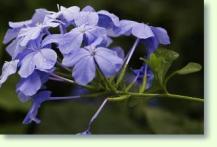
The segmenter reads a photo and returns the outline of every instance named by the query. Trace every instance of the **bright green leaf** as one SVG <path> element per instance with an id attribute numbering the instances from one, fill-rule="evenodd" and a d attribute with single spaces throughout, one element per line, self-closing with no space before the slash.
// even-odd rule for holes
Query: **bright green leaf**
<path id="1" fill-rule="evenodd" d="M 155 51 L 146 62 L 149 65 L 153 72 L 156 80 L 158 81 L 162 88 L 166 74 L 174 60 L 178 58 L 179 56 L 179 54 L 174 51 L 166 49 L 159 49 Z"/>
<path id="2" fill-rule="evenodd" d="M 185 66 L 179 70 L 175 72 L 178 74 L 179 74 L 183 75 L 192 73 L 200 71 L 202 68 L 200 64 L 191 62 L 189 63 Z"/>
<path id="3" fill-rule="evenodd" d="M 164 83 L 165 87 L 167 83 L 170 78 L 177 74 L 182 75 L 190 74 L 196 72 L 200 71 L 202 68 L 200 64 L 192 62 L 188 63 L 187 65 L 180 69 L 174 72 L 167 77 Z"/>

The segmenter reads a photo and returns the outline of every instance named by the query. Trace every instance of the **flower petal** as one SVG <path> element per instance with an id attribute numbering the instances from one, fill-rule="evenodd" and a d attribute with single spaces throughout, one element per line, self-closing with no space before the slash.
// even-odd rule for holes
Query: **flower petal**
<path id="1" fill-rule="evenodd" d="M 14 29 L 16 28 L 20 28 L 25 27 L 31 24 L 33 22 L 30 20 L 26 20 L 28 21 L 14 22 L 9 22 L 9 26 Z"/>
<path id="2" fill-rule="evenodd" d="M 138 22 L 127 20 L 121 20 L 120 23 L 120 30 L 119 35 L 127 35 L 127 36 L 131 34 L 132 27 L 136 25 L 137 23 Z"/>
<path id="3" fill-rule="evenodd" d="M 82 85 L 85 85 L 92 81 L 95 76 L 95 70 L 96 70 L 94 61 L 93 57 L 89 56 L 86 57 L 81 60 L 79 60 L 79 61 L 74 67 L 72 76 L 73 76 L 76 82 Z"/>
<path id="4" fill-rule="evenodd" d="M 51 43 L 57 43 L 61 52 L 61 53 L 66 54 L 67 54 L 74 51 L 74 50 L 78 50 L 80 47 L 82 43 L 83 39 L 83 33 L 80 32 L 78 28 L 76 28 L 74 29 L 68 33 L 67 33 L 63 35 L 59 34 L 61 35 L 56 34 L 54 35 L 50 35 L 44 39 L 43 43 L 42 41 L 42 46 L 44 46 Z"/>
<path id="5" fill-rule="evenodd" d="M 82 9 L 83 13 L 84 11 L 91 12 L 95 12 L 95 9 L 92 7 L 88 5 L 86 6 Z"/>
<path id="6" fill-rule="evenodd" d="M 50 91 L 42 91 L 40 92 L 33 97 L 33 102 L 32 106 L 29 111 L 25 118 L 24 117 L 23 124 L 28 124 L 32 122 L 33 120 L 36 123 L 40 123 L 40 121 L 37 117 L 38 110 L 40 107 L 41 103 L 42 103 L 48 99 L 50 97 L 51 93 Z"/>
<path id="7" fill-rule="evenodd" d="M 85 32 L 85 36 L 87 40 L 86 43 L 87 41 L 87 45 L 91 44 L 92 42 L 96 40 L 96 38 L 102 37 L 106 36 L 106 30 L 104 28 L 95 26 L 90 26 L 85 28 L 88 30 Z"/>
<path id="8" fill-rule="evenodd" d="M 18 35 L 19 39 L 20 37 L 21 39 L 20 45 L 22 46 L 26 46 L 27 45 L 29 41 L 37 39 L 40 35 L 41 31 L 42 31 L 43 27 L 39 26 L 35 27 L 33 27 L 23 28 L 21 29 Z"/>
<path id="9" fill-rule="evenodd" d="M 95 56 L 94 56 L 96 61 L 99 66 L 99 67 L 102 71 L 106 77 L 108 77 L 112 76 L 120 69 L 121 65 L 123 62 L 123 61 L 119 56 L 118 58 L 117 53 L 111 50 L 105 48 L 99 47 L 101 48 L 97 48 L 97 51 Z"/>
<path id="10" fill-rule="evenodd" d="M 35 63 L 33 59 L 35 53 L 33 52 L 25 56 L 21 62 L 21 67 L 18 73 L 19 73 L 19 74 L 22 78 L 26 78 L 32 74 L 35 68 Z"/>
<path id="11" fill-rule="evenodd" d="M 45 9 L 43 9 L 39 8 L 41 9 L 36 9 L 34 14 L 33 15 L 32 19 L 31 20 L 33 24 L 42 23 L 43 23 L 46 16 L 52 14 L 51 12 Z"/>
<path id="12" fill-rule="evenodd" d="M 52 68 L 53 68 L 56 63 L 57 60 L 57 56 L 56 52 L 51 49 L 47 48 L 43 48 L 45 49 L 40 49 L 34 56 L 33 61 L 35 64 L 37 69 L 42 70 L 40 71 L 48 70 Z"/>
<path id="13" fill-rule="evenodd" d="M 19 60 L 12 60 L 12 61 L 4 63 L 2 70 L 2 73 L 0 77 L 0 88 L 2 84 L 6 81 L 9 76 L 15 73 L 16 73 L 17 69 L 17 67 Z"/>
<path id="14" fill-rule="evenodd" d="M 116 52 L 119 58 L 120 57 L 122 59 L 124 59 L 125 55 L 124 50 L 120 47 L 115 47 L 111 49 Z"/>
<path id="15" fill-rule="evenodd" d="M 4 37 L 3 42 L 5 44 L 9 43 L 12 39 L 16 38 L 16 37 L 18 34 L 19 30 L 17 29 L 8 29 Z"/>
<path id="16" fill-rule="evenodd" d="M 61 11 L 63 16 L 67 21 L 68 22 L 70 22 L 74 20 L 77 16 L 78 15 L 79 15 L 80 8 L 76 6 L 71 6 L 73 7 L 65 8 L 61 7 Z"/>
<path id="17" fill-rule="evenodd" d="M 142 39 L 146 39 L 154 36 L 154 35 L 151 29 L 148 25 L 141 23 L 137 23 L 137 24 L 133 26 L 132 30 L 132 34 L 138 38 Z"/>
<path id="18" fill-rule="evenodd" d="M 107 12 L 109 11 L 102 10 L 100 11 L 98 11 L 99 17 L 98 25 L 101 27 L 107 28 L 118 27 L 120 25 L 119 18 L 115 15 L 111 13 Z"/>
<path id="19" fill-rule="evenodd" d="M 62 63 L 64 65 L 70 67 L 74 66 L 78 61 L 83 59 L 84 58 L 88 56 L 90 56 L 90 54 L 87 50 L 83 49 L 79 49 L 79 50 L 70 54 L 64 55 L 64 57 Z"/>
<path id="20" fill-rule="evenodd" d="M 85 12 L 80 12 L 78 16 L 75 18 L 75 22 L 76 26 L 87 25 L 97 25 L 98 21 L 99 17 L 98 19 L 98 14 L 95 12 L 91 12 L 83 11 Z"/>
<path id="21" fill-rule="evenodd" d="M 158 27 L 151 27 L 154 34 L 156 38 L 160 44 L 164 44 L 165 45 L 170 44 L 170 40 L 166 30 L 164 28 Z"/>
<path id="22" fill-rule="evenodd" d="M 40 77 L 37 73 L 38 72 L 35 72 L 32 74 L 27 78 L 21 79 L 19 83 L 17 85 L 17 92 L 21 92 L 26 96 L 32 96 L 37 93 L 37 92 L 41 87 L 42 83 Z"/>
<path id="23" fill-rule="evenodd" d="M 20 40 L 18 39 L 16 39 L 12 41 L 6 48 L 6 50 L 8 53 L 12 58 L 13 59 L 15 59 L 18 55 L 19 54 L 26 48 L 21 46 L 20 45 Z"/>

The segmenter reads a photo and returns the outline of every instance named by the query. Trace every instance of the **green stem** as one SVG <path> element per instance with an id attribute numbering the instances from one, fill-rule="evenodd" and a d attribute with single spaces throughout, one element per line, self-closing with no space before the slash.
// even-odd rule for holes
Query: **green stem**
<path id="1" fill-rule="evenodd" d="M 103 73 L 100 68 L 97 62 L 97 61 L 94 60 L 96 64 L 97 70 L 101 79 L 103 80 L 110 90 L 111 90 L 115 93 L 116 93 L 116 89 L 110 82 L 109 80 L 108 82 L 108 80 Z"/>
<path id="2" fill-rule="evenodd" d="M 139 93 L 143 93 L 145 91 L 147 83 L 147 64 L 145 68 L 145 73 L 143 77 L 143 81 L 141 87 L 140 85 Z"/>
<path id="3" fill-rule="evenodd" d="M 91 98 L 95 97 L 93 98 L 98 97 L 108 95 L 108 92 L 98 92 L 98 93 L 84 94 L 86 95 L 73 96 L 59 97 L 51 97 L 47 100 L 70 100 L 74 99 L 87 98 Z"/>
<path id="4" fill-rule="evenodd" d="M 124 93 L 120 92 L 119 94 L 127 95 L 127 94 L 131 96 L 138 97 L 146 97 L 153 98 L 160 97 L 158 98 L 163 97 L 177 99 L 189 100 L 190 101 L 201 102 L 203 103 L 204 101 L 205 100 L 197 97 L 194 97 L 179 95 L 167 93 L 168 94 L 150 94 L 136 93 L 132 92 Z"/>
<path id="5" fill-rule="evenodd" d="M 130 97 L 130 95 L 123 95 L 121 96 L 112 98 L 108 98 L 109 101 L 121 101 L 126 99 Z"/>

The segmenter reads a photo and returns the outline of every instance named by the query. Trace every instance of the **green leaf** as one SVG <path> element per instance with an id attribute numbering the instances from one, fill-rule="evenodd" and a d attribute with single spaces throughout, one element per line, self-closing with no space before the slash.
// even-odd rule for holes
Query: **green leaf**
<path id="1" fill-rule="evenodd" d="M 167 83 L 170 78 L 177 74 L 182 75 L 184 75 L 194 73 L 200 71 L 202 68 L 200 64 L 192 62 L 188 63 L 187 65 L 180 69 L 174 72 L 167 77 L 164 83 L 165 87 Z"/>
<path id="2" fill-rule="evenodd" d="M 178 74 L 182 75 L 189 74 L 200 71 L 202 68 L 200 64 L 192 62 L 189 63 L 185 66 L 184 67 L 177 71 L 175 72 Z"/>
<path id="3" fill-rule="evenodd" d="M 174 51 L 166 49 L 161 49 L 161 48 L 157 50 L 150 56 L 150 58 L 145 62 L 149 65 L 153 72 L 156 80 L 158 81 L 162 88 L 165 78 L 166 74 L 174 60 L 178 58 L 179 56 L 179 54 Z"/>

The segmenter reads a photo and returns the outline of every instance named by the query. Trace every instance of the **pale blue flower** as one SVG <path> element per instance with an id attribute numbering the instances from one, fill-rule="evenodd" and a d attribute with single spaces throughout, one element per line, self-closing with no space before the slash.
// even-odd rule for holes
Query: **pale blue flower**
<path id="1" fill-rule="evenodd" d="M 20 68 L 18 74 L 23 78 L 25 78 L 29 76 L 33 73 L 35 69 L 42 71 L 48 72 L 52 69 L 53 69 L 55 65 L 57 60 L 57 56 L 56 52 L 52 49 L 47 47 L 42 47 L 40 43 L 40 40 L 31 43 L 27 48 L 28 52 L 22 59 L 20 62 L 21 62 Z"/>
<path id="2" fill-rule="evenodd" d="M 114 75 L 117 71 L 118 72 L 123 62 L 123 59 L 122 59 L 118 56 L 116 52 L 110 49 L 102 47 L 97 47 L 93 45 L 92 45 L 79 49 L 78 51 L 71 54 L 65 56 L 63 60 L 63 65 L 70 67 L 73 67 L 73 70 L 72 75 L 77 83 L 82 84 L 80 85 L 85 85 L 92 81 L 94 79 L 97 65 L 98 65 L 100 69 L 106 77 L 110 77 Z"/>

